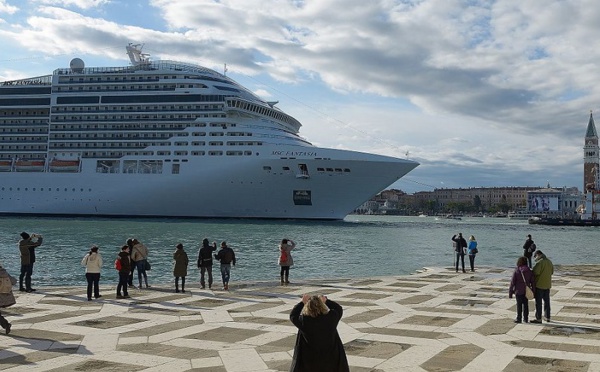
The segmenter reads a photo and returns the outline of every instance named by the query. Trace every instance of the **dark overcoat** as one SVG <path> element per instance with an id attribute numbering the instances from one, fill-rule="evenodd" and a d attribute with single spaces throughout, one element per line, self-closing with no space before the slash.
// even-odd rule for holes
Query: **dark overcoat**
<path id="1" fill-rule="evenodd" d="M 174 261 L 173 275 L 176 277 L 187 277 L 187 269 L 189 261 L 187 253 L 182 249 L 176 249 L 173 255 Z"/>
<path id="2" fill-rule="evenodd" d="M 303 302 L 298 303 L 292 310 L 290 314 L 290 320 L 299 330 L 297 336 L 292 363 L 290 369 L 291 372 L 349 372 L 349 367 L 343 344 L 337 331 L 337 326 L 342 316 L 343 312 L 342 307 L 335 302 L 328 299 L 325 303 L 330 310 L 327 314 L 323 314 L 316 317 L 300 315 L 304 306 Z"/>

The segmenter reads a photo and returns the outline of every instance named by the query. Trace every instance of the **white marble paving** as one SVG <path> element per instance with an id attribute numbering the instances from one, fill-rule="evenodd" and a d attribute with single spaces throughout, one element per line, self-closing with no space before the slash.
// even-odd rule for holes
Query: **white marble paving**
<path id="1" fill-rule="evenodd" d="M 501 371 L 517 357 L 534 357 L 538 359 L 583 361 L 590 364 L 587 372 L 600 372 L 600 355 L 593 353 L 594 347 L 600 348 L 600 339 L 593 336 L 600 328 L 600 283 L 566 276 L 552 290 L 552 315 L 555 322 L 541 325 L 513 324 L 515 299 L 508 299 L 508 281 L 513 269 L 509 267 L 501 273 L 487 273 L 484 267 L 475 274 L 477 280 L 440 267 L 407 277 L 369 278 L 370 284 L 362 284 L 365 279 L 353 279 L 345 282 L 295 280 L 293 286 L 281 287 L 269 282 L 252 284 L 229 291 L 200 291 L 192 287 L 192 293 L 177 295 L 160 287 L 129 292 L 134 299 L 114 301 L 114 288 L 100 291 L 106 297 L 88 304 L 82 287 L 80 292 L 60 289 L 42 290 L 34 294 L 17 294 L 19 305 L 42 310 L 8 318 L 15 322 L 10 337 L 0 336 L 0 371 L 41 371 L 69 369 L 82 362 L 112 362 L 143 366 L 145 371 L 183 371 L 191 369 L 223 369 L 228 372 L 257 371 L 286 371 L 293 355 L 293 340 L 298 330 L 288 321 L 289 312 L 303 293 L 326 293 L 328 298 L 344 302 L 344 316 L 337 329 L 344 344 L 359 340 L 354 346 L 372 342 L 394 350 L 393 344 L 409 345 L 407 349 L 385 359 L 361 354 L 361 348 L 351 348 L 347 352 L 351 370 L 412 371 L 423 372 L 426 361 L 436 357 L 435 365 L 442 364 L 446 348 L 476 346 L 484 351 L 471 360 L 452 360 L 453 365 L 464 365 L 463 371 Z M 163 325 L 174 324 L 180 321 L 197 321 L 194 325 L 169 331 L 159 331 Z M 220 341 L 204 339 L 202 334 L 223 327 L 227 328 Z M 194 350 L 187 358 L 178 353 L 172 357 L 163 354 L 174 347 Z M 558 351 L 556 345 L 581 345 L 584 352 Z M 52 340 L 53 334 L 73 334 L 73 341 Z M 414 296 L 422 296 L 422 303 L 397 303 Z M 42 360 L 33 363 L 24 361 L 44 351 Z M 107 329 L 95 328 L 91 320 L 103 321 Z M 502 292 L 481 291 L 481 286 L 501 288 Z M 36 321 L 44 316 L 65 315 L 54 320 Z M 39 301 L 51 292 L 57 302 Z M 196 302 L 203 299 L 214 301 L 208 306 L 198 306 Z M 143 320 L 137 323 L 125 324 L 117 318 Z M 395 284 L 427 284 L 421 287 L 400 287 Z M 236 330 L 252 335 L 242 340 L 236 334 Z M 435 281 L 423 281 L 421 277 L 436 274 Z M 558 327 L 558 334 L 543 333 L 552 327 Z M 158 356 L 147 352 L 146 347 L 156 348 Z M 534 341 L 522 344 L 541 346 L 518 347 L 520 341 Z M 3 363 L 15 363 L 15 367 L 2 369 Z M 61 350 L 76 349 L 76 354 L 64 354 Z M 530 320 L 533 316 L 533 302 L 530 302 Z M 590 298 L 588 293 L 597 293 L 599 298 Z M 579 291 L 586 291 L 587 297 L 578 296 Z M 489 335 L 478 333 L 480 329 L 487 330 Z M 452 324 L 440 322 L 447 317 Z M 136 329 L 145 332 L 136 337 Z M 148 311 L 131 312 L 140 308 Z M 483 301 L 472 307 L 472 302 Z M 352 316 L 355 321 L 345 322 Z M 374 318 L 372 314 L 384 314 Z"/>

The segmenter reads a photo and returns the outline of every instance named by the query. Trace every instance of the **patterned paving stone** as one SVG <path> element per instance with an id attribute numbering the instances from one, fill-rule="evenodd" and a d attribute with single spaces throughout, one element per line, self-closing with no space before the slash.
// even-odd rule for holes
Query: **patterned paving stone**
<path id="1" fill-rule="evenodd" d="M 220 372 L 239 371 L 245 367 L 256 372 L 289 371 L 297 331 L 288 319 L 289 312 L 303 293 L 324 294 L 344 306 L 345 315 L 338 328 L 346 349 L 352 372 L 441 371 L 535 371 L 599 372 L 600 366 L 600 271 L 598 266 L 557 267 L 552 292 L 552 322 L 540 324 L 514 324 L 515 300 L 508 299 L 508 284 L 513 268 L 480 268 L 474 275 L 455 273 L 453 268 L 428 268 L 410 276 L 301 281 L 299 277 L 292 286 L 280 286 L 277 282 L 235 283 L 230 291 L 199 290 L 196 283 L 189 286 L 189 293 L 175 294 L 171 286 L 130 291 L 131 300 L 114 300 L 114 285 L 101 287 L 102 299 L 87 302 L 84 289 L 52 287 L 42 288 L 34 294 L 17 293 L 17 305 L 2 312 L 14 326 L 9 337 L 0 334 L 0 370 L 71 371 L 201 371 Z M 534 305 L 530 302 L 530 320 Z"/>

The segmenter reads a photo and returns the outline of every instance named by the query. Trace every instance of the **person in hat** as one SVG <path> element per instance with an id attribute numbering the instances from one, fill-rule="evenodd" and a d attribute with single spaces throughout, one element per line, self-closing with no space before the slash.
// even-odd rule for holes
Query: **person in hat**
<path id="1" fill-rule="evenodd" d="M 231 265 L 235 266 L 236 262 L 235 254 L 232 248 L 231 249 L 224 240 L 221 244 L 221 248 L 218 253 L 214 255 L 216 260 L 220 261 L 220 267 L 222 278 L 224 291 L 229 289 L 228 285 L 230 277 Z"/>
<path id="2" fill-rule="evenodd" d="M 35 248 L 40 246 L 43 240 L 42 236 L 35 234 L 31 235 L 25 232 L 20 233 L 21 239 L 18 244 L 20 253 L 21 263 L 21 270 L 19 278 L 19 290 L 29 292 L 36 291 L 32 288 L 31 279 L 33 271 L 33 265 L 36 259 L 35 254 Z M 25 286 L 23 285 L 25 281 Z"/>
<path id="3" fill-rule="evenodd" d="M 16 300 L 13 294 L 12 290 L 12 286 L 16 284 L 17 280 L 13 277 L 0 265 L 0 308 L 4 308 L 9 307 L 15 304 Z M 11 324 L 0 314 L 0 326 L 4 329 L 7 336 L 11 330 Z"/>
<path id="4" fill-rule="evenodd" d="M 174 262 L 173 273 L 175 280 L 175 292 L 179 294 L 179 280 L 181 277 L 181 292 L 185 294 L 185 281 L 187 274 L 187 268 L 189 263 L 189 259 L 187 254 L 182 243 L 178 243 L 176 246 L 176 249 L 173 255 Z"/>

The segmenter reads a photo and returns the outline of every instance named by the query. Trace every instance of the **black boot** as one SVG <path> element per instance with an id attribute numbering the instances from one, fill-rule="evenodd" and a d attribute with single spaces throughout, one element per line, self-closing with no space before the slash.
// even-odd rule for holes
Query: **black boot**
<path id="1" fill-rule="evenodd" d="M 182 277 L 181 280 L 181 292 L 184 293 L 185 293 L 185 277 Z"/>
<path id="2" fill-rule="evenodd" d="M 178 293 L 179 293 L 179 277 L 175 277 L 175 292 Z"/>

